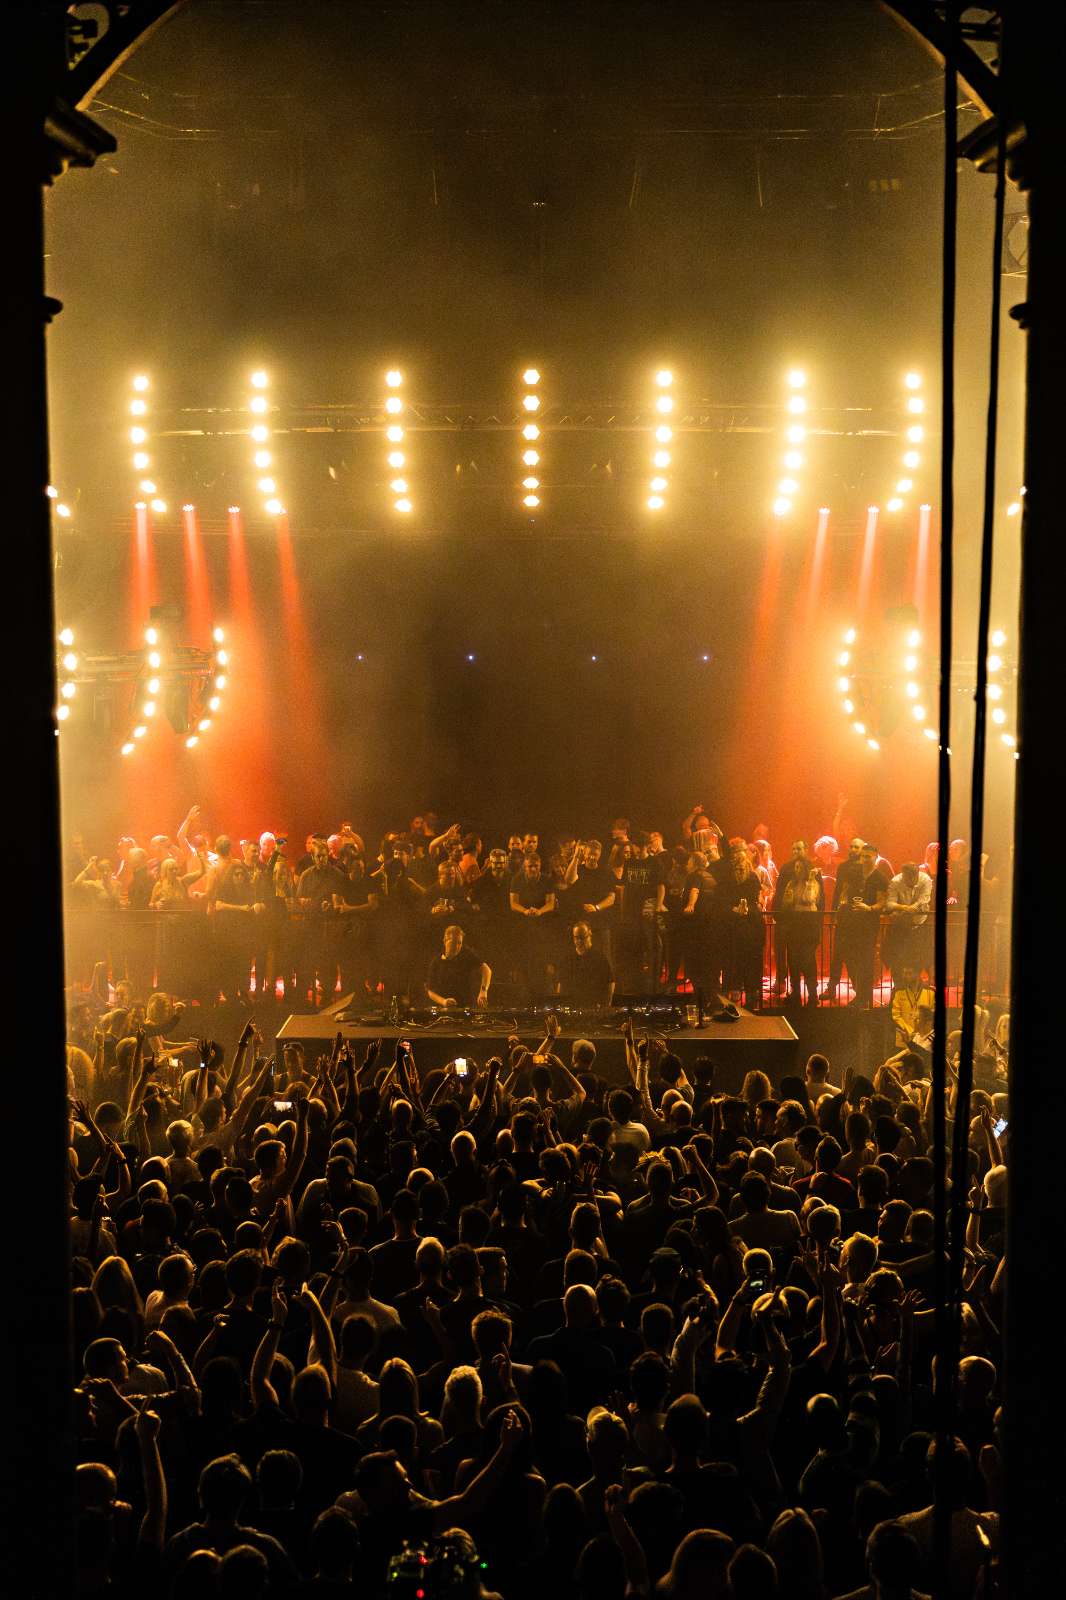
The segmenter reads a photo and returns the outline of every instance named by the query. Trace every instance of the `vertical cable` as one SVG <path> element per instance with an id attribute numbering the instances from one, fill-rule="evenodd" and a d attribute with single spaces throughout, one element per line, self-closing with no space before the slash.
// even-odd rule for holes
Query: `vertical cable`
<path id="1" fill-rule="evenodd" d="M 960 1345 L 963 1254 L 969 1174 L 969 1131 L 975 1037 L 975 1012 L 979 964 L 981 892 L 988 709 L 988 656 L 993 567 L 993 537 L 997 452 L 1002 266 L 1006 171 L 1006 115 L 1002 108 L 999 115 L 992 262 L 991 330 L 980 566 L 974 741 L 972 758 L 969 891 L 963 978 L 961 1040 L 953 1137 L 950 1245 L 950 1295 L 953 1353 L 951 1385 L 954 1396 Z"/>
<path id="2" fill-rule="evenodd" d="M 947 1109 L 946 1026 L 948 854 L 951 790 L 950 755 L 950 724 L 953 641 L 954 405 L 956 282 L 957 159 L 957 71 L 958 17 L 956 0 L 946 6 L 942 271 L 942 343 L 940 646 L 937 836 L 939 841 L 934 902 L 934 1018 L 932 1080 L 933 1127 L 936 1379 L 934 1390 L 936 1433 L 933 1592 L 938 1598 L 948 1592 L 950 1529 L 950 1452 L 954 1438 L 949 1377 L 952 1346 L 952 1320 L 948 1302 L 946 1113 Z"/>

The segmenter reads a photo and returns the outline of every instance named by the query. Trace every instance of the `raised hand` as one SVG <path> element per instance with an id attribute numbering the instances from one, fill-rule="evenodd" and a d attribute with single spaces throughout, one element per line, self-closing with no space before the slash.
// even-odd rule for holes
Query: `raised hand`
<path id="1" fill-rule="evenodd" d="M 276 1328 L 281 1328 L 285 1323 L 288 1313 L 288 1302 L 280 1278 L 272 1284 L 271 1297 L 271 1317 L 272 1325 Z"/>
<path id="2" fill-rule="evenodd" d="M 159 1414 L 146 1406 L 137 1413 L 133 1424 L 135 1433 L 139 1443 L 145 1444 L 154 1442 L 158 1439 L 161 1423 Z"/>

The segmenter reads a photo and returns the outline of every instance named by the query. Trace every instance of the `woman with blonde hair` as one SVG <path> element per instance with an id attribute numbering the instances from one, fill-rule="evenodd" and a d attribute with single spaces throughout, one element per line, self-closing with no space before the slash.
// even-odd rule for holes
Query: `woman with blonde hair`
<path id="1" fill-rule="evenodd" d="M 149 905 L 150 909 L 186 909 L 189 904 L 188 886 L 202 878 L 205 872 L 204 857 L 197 855 L 197 869 L 183 875 L 179 874 L 178 863 L 174 857 L 167 857 L 160 864 L 157 878 L 150 895 Z"/>
<path id="2" fill-rule="evenodd" d="M 94 1274 L 91 1287 L 103 1312 L 113 1307 L 127 1311 L 135 1322 L 138 1346 L 144 1337 L 145 1329 L 144 1305 L 128 1263 L 120 1255 L 109 1255 L 101 1262 Z"/>

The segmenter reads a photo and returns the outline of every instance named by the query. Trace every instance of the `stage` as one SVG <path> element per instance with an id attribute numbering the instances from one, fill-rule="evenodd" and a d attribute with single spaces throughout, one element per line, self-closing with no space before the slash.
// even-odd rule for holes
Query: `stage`
<path id="1" fill-rule="evenodd" d="M 292 1013 L 276 1034 L 277 1046 L 299 1041 L 311 1058 L 329 1049 L 338 1032 L 344 1040 L 361 1047 L 381 1037 L 388 1052 L 398 1037 L 410 1038 L 419 1067 L 429 1071 L 464 1053 L 480 1064 L 493 1055 L 506 1056 L 508 1037 L 515 1035 L 533 1049 L 545 1039 L 544 1017 L 517 1014 L 505 1020 L 498 1012 L 481 1019 L 475 1015 L 439 1016 L 431 1024 L 379 1022 L 368 1017 L 341 1021 L 352 1001 L 349 995 L 332 1006 L 313 1013 Z M 797 1070 L 798 1036 L 787 1019 L 778 1015 L 756 1015 L 739 1008 L 740 1015 L 734 1023 L 708 1022 L 701 1026 L 664 1027 L 655 1021 L 635 1023 L 661 1035 L 687 1067 L 703 1055 L 715 1062 L 717 1088 L 726 1093 L 738 1091 L 748 1070 L 763 1069 L 776 1086 L 782 1076 Z M 557 1050 L 568 1065 L 572 1040 L 588 1037 L 597 1048 L 596 1069 L 614 1085 L 628 1082 L 621 1028 L 626 1013 L 619 1012 L 616 1020 L 609 1012 L 580 1020 L 562 1017 Z"/>

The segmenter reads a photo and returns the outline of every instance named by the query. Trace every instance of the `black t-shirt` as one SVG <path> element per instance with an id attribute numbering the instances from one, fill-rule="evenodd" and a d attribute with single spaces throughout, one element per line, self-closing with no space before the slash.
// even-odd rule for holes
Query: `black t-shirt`
<path id="1" fill-rule="evenodd" d="M 301 900 L 308 899 L 311 903 L 311 909 L 319 910 L 323 901 L 329 901 L 331 905 L 333 894 L 344 896 L 350 886 L 345 878 L 335 866 L 328 864 L 322 867 L 313 865 L 300 875 L 297 887 L 297 897 Z"/>
<path id="2" fill-rule="evenodd" d="M 834 906 L 839 914 L 850 915 L 852 911 L 851 900 L 861 894 L 863 883 L 863 870 L 861 862 L 855 861 L 849 858 L 840 865 L 835 882 Z"/>
<path id="3" fill-rule="evenodd" d="M 576 920 L 585 914 L 583 909 L 586 904 L 599 905 L 617 891 L 618 884 L 613 872 L 602 864 L 595 868 L 579 867 L 575 882 L 565 891 L 568 911 Z"/>
<path id="4" fill-rule="evenodd" d="M 475 1000 L 480 988 L 481 956 L 465 945 L 454 957 L 446 958 L 442 955 L 437 957 L 430 963 L 427 979 L 427 988 L 440 996 L 453 999 L 461 1006 L 471 1005 Z"/>
<path id="5" fill-rule="evenodd" d="M 610 963 L 602 953 L 592 949 L 581 955 L 571 947 L 565 960 L 560 991 L 561 997 L 579 1005 L 602 1006 L 607 1004 L 613 974 Z"/>
<path id="6" fill-rule="evenodd" d="M 554 891 L 551 882 L 542 876 L 535 879 L 528 878 L 521 871 L 512 879 L 510 890 L 521 906 L 530 909 L 541 909 Z"/>
<path id="7" fill-rule="evenodd" d="M 687 875 L 682 896 L 682 907 L 687 905 L 690 892 L 694 889 L 698 891 L 697 897 L 692 914 L 696 919 L 705 920 L 712 914 L 717 884 L 712 874 L 703 870 L 698 870 Z"/>
<path id="8" fill-rule="evenodd" d="M 717 880 L 716 902 L 718 912 L 733 922 L 742 920 L 733 916 L 733 909 L 746 900 L 748 907 L 748 915 L 753 927 L 757 926 L 761 937 L 762 931 L 759 901 L 762 885 L 754 873 L 748 872 L 738 881 L 730 865 Z"/>
<path id="9" fill-rule="evenodd" d="M 501 919 L 510 911 L 509 900 L 511 881 L 510 874 L 496 879 L 491 872 L 484 872 L 476 882 L 469 886 L 467 896 L 469 903 L 486 919 Z"/>
<path id="10" fill-rule="evenodd" d="M 668 858 L 663 855 L 641 859 L 631 860 L 625 863 L 621 881 L 624 892 L 623 901 L 623 915 L 627 920 L 639 918 L 648 900 L 656 901 L 660 885 L 664 882 L 663 864 Z"/>

